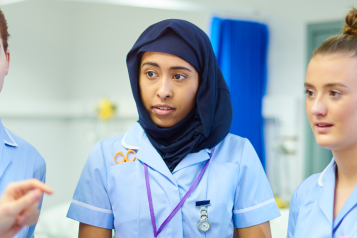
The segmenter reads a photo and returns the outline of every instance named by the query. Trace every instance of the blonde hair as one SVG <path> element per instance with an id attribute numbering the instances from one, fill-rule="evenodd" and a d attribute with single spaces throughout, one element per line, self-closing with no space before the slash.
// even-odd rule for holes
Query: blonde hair
<path id="1" fill-rule="evenodd" d="M 329 38 L 321 44 L 321 46 L 314 51 L 312 57 L 322 54 L 322 55 L 329 54 L 337 54 L 335 53 L 347 54 L 350 56 L 357 56 L 357 9 L 353 7 L 347 15 L 346 15 L 344 28 L 343 29 L 343 33 L 339 35 L 333 36 Z"/>

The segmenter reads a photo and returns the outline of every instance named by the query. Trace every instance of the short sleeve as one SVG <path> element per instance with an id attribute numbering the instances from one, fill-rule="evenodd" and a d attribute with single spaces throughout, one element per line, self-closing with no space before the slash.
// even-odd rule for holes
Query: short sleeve
<path id="1" fill-rule="evenodd" d="M 113 222 L 114 218 L 108 194 L 107 183 L 107 172 L 100 141 L 93 149 L 84 167 L 78 183 L 70 206 L 67 215 L 67 217 L 89 225 L 113 230 L 114 226 Z"/>
<path id="2" fill-rule="evenodd" d="M 254 226 L 263 223 L 280 216 L 280 212 L 275 201 L 270 185 L 260 161 L 254 149 L 249 140 L 245 139 L 241 156 L 240 161 L 237 187 L 235 197 L 233 215 L 233 219 L 235 228 L 244 228 Z"/>

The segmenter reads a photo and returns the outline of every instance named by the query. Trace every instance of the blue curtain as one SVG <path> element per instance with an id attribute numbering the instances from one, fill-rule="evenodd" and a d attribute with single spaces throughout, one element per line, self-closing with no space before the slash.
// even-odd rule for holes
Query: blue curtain
<path id="1" fill-rule="evenodd" d="M 262 98 L 265 92 L 266 79 L 267 75 L 267 63 L 268 29 L 266 25 L 254 22 L 246 21 L 223 19 L 215 17 L 212 19 L 211 32 L 211 40 L 218 62 L 229 88 L 233 107 L 233 121 L 230 133 L 249 138 L 257 153 L 265 170 L 265 162 L 264 139 L 263 131 L 264 121 L 262 115 Z"/>

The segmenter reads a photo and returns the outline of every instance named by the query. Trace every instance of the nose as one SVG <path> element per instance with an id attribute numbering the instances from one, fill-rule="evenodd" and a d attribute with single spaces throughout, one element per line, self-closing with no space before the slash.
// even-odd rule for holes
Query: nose
<path id="1" fill-rule="evenodd" d="M 159 88 L 157 92 L 157 95 L 160 99 L 165 100 L 166 100 L 173 97 L 171 96 L 173 95 L 171 86 L 170 81 L 167 77 L 165 77 L 160 80 L 160 84 Z"/>
<path id="2" fill-rule="evenodd" d="M 311 114 L 317 117 L 322 117 L 327 115 L 327 108 L 322 98 L 319 97 L 315 99 L 311 108 Z"/>

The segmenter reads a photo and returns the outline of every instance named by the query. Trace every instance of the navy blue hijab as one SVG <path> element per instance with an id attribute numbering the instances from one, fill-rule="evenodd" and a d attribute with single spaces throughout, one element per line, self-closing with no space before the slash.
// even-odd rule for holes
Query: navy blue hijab
<path id="1" fill-rule="evenodd" d="M 172 19 L 168 19 L 152 25 L 143 32 L 127 55 L 127 65 L 133 94 L 137 107 L 139 115 L 139 123 L 145 131 L 150 141 L 164 160 L 171 172 L 184 157 L 190 153 L 197 152 L 202 149 L 214 147 L 224 139 L 229 132 L 232 121 L 232 108 L 229 91 L 217 62 L 209 39 L 205 32 L 193 24 L 184 20 Z M 171 54 L 179 57 L 191 64 L 197 71 L 200 77 L 200 82 L 196 98 L 196 105 L 189 115 L 180 122 L 172 127 L 164 128 L 158 126 L 153 122 L 145 108 L 141 98 L 139 86 L 139 75 L 141 60 L 141 54 L 146 51 L 151 51 Z"/>

